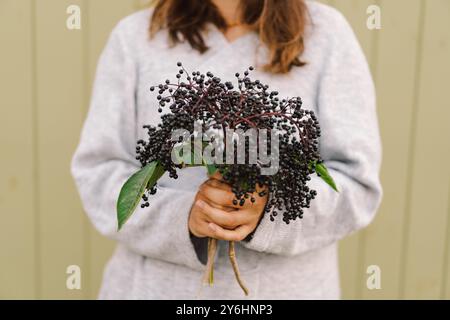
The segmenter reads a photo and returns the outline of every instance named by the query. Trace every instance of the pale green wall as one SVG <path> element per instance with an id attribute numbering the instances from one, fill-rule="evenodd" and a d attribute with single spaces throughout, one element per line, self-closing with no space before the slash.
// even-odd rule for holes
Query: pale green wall
<path id="1" fill-rule="evenodd" d="M 1 95 L 0 128 L 0 215 L 1 219 L 0 244 L 0 298 L 92 298 L 96 296 L 104 264 L 114 246 L 95 232 L 85 217 L 69 171 L 69 163 L 77 143 L 81 126 L 87 109 L 93 75 L 98 56 L 111 29 L 121 17 L 139 8 L 141 0 L 0 0 L 0 37 L 1 41 L 0 78 Z M 448 165 L 450 161 L 450 100 L 447 96 L 450 90 L 450 2 L 446 0 L 330 0 L 325 1 L 341 10 L 351 23 L 368 57 L 378 90 L 379 116 L 384 148 L 384 160 L 382 178 L 385 195 L 378 217 L 368 229 L 344 240 L 341 246 L 341 271 L 345 298 L 450 298 L 449 206 L 450 180 Z M 66 8 L 73 3 L 82 8 L 82 31 L 70 31 L 65 28 Z M 72 263 L 82 267 L 83 290 L 66 290 L 66 267 Z M 366 7 L 376 3 L 382 7 L 382 30 L 370 32 L 366 27 Z M 382 290 L 368 291 L 365 286 L 367 265 L 380 265 L 382 272 Z"/>

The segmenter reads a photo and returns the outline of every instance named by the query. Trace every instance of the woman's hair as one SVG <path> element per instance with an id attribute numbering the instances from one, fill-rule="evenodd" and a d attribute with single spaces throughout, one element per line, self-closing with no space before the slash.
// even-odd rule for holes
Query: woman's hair
<path id="1" fill-rule="evenodd" d="M 286 73 L 294 66 L 302 66 L 306 64 L 299 59 L 304 50 L 304 35 L 307 16 L 307 10 L 304 0 L 240 0 L 241 22 L 258 33 L 261 41 L 269 50 L 269 61 L 263 70 L 275 73 Z M 227 30 L 227 24 L 216 6 L 209 0 L 156 0 L 156 5 L 150 22 L 150 35 L 152 36 L 161 29 L 167 29 L 170 39 L 174 45 L 186 39 L 192 48 L 202 53 L 208 50 L 201 33 L 207 23 L 213 23 L 219 30 Z"/>

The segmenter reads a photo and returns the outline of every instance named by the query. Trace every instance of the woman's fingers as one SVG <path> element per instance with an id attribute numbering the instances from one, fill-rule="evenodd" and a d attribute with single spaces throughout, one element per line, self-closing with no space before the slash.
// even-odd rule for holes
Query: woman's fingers
<path id="1" fill-rule="evenodd" d="M 223 179 L 222 175 L 220 174 L 219 170 L 215 170 L 217 171 L 212 175 L 209 177 L 212 179 L 219 180 L 217 181 L 222 181 Z"/>
<path id="2" fill-rule="evenodd" d="M 211 237 L 221 240 L 232 241 L 241 241 L 246 238 L 249 233 L 251 232 L 251 228 L 250 227 L 246 225 L 242 225 L 233 230 L 227 230 L 216 224 L 211 222 L 212 223 L 209 223 L 208 227 L 211 233 Z"/>
<path id="3" fill-rule="evenodd" d="M 208 227 L 209 223 L 205 220 L 204 220 L 197 216 L 198 217 L 194 217 L 189 220 L 189 229 L 191 233 L 195 236 L 199 238 L 208 237 L 211 232 Z"/>
<path id="4" fill-rule="evenodd" d="M 206 185 L 220 189 L 225 191 L 232 192 L 231 190 L 231 186 L 228 184 L 220 180 L 216 179 L 210 179 L 205 182 Z"/>
<path id="5" fill-rule="evenodd" d="M 221 205 L 211 201 L 203 195 L 200 193 L 197 194 L 197 199 L 199 199 L 205 201 L 211 206 L 217 209 L 219 209 L 228 212 L 237 210 L 235 208 L 228 206 Z"/>
<path id="6" fill-rule="evenodd" d="M 199 193 L 208 200 L 208 202 L 216 204 L 223 207 L 229 207 L 237 209 L 244 209 L 252 207 L 257 203 L 260 202 L 258 194 L 254 193 L 253 195 L 249 196 L 243 201 L 241 207 L 241 200 L 237 200 L 235 194 L 231 191 L 231 187 L 227 184 L 214 179 L 210 179 L 201 185 L 199 189 Z M 255 203 L 251 202 L 251 196 L 253 196 L 255 200 Z"/>
<path id="7" fill-rule="evenodd" d="M 231 187 L 228 191 L 223 188 L 216 187 L 211 185 L 211 182 L 207 182 L 202 184 L 199 189 L 199 193 L 209 200 L 207 201 L 213 202 L 219 205 L 227 207 L 237 207 L 239 206 L 233 205 L 233 201 L 235 197 L 234 193 L 231 192 Z"/>
<path id="8" fill-rule="evenodd" d="M 238 211 L 233 211 L 229 212 L 216 208 L 204 201 L 199 199 L 195 204 L 206 216 L 210 221 L 227 228 L 235 228 L 239 226 L 248 222 L 249 218 L 244 212 Z"/>

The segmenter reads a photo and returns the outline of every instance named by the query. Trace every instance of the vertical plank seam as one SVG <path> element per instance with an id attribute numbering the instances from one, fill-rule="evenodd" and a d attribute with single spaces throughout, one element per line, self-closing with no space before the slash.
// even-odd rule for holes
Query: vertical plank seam
<path id="1" fill-rule="evenodd" d="M 365 253 L 367 240 L 367 228 L 360 233 L 360 240 L 358 243 L 357 264 L 358 262 L 357 270 L 359 271 L 357 276 L 356 285 L 356 291 L 355 289 L 357 299 L 362 299 L 363 295 L 363 289 L 365 282 L 364 280 L 365 276 L 365 267 L 366 257 Z M 376 93 L 377 91 L 378 75 L 378 63 L 379 59 L 378 55 L 379 49 L 379 30 L 372 30 L 370 34 L 371 34 L 370 45 L 371 45 L 370 52 L 370 62 L 372 75 L 374 82 L 375 88 Z M 382 6 L 382 0 L 376 0 L 374 5 Z M 376 94 L 376 100 L 378 106 L 378 98 Z"/>
<path id="2" fill-rule="evenodd" d="M 34 272 L 35 294 L 35 299 L 40 299 L 42 294 L 41 281 L 41 250 L 40 227 L 40 197 L 39 186 L 40 182 L 39 167 L 39 159 L 38 136 L 39 132 L 38 113 L 37 62 L 37 8 L 35 0 L 30 0 L 31 28 L 30 36 L 31 40 L 31 73 L 32 91 L 31 95 L 32 113 L 32 165 L 33 179 L 32 183 L 33 189 L 32 197 L 34 216 L 34 256 L 35 268 Z"/>
<path id="3" fill-rule="evenodd" d="M 404 227 L 402 241 L 402 246 L 400 263 L 399 292 L 399 299 L 405 299 L 407 266 L 406 261 L 409 248 L 408 243 L 411 220 L 411 209 L 412 185 L 414 181 L 413 176 L 413 171 L 415 163 L 414 155 L 415 153 L 416 135 L 416 131 L 418 119 L 418 112 L 420 93 L 420 86 L 423 58 L 423 45 L 425 34 L 426 4 L 424 0 L 422 0 L 420 6 L 418 24 L 419 29 L 416 50 L 416 55 L 415 74 L 413 95 L 412 116 L 410 129 L 408 155 L 409 163 L 408 161 L 407 167 L 406 190 L 404 218 Z"/>
<path id="4" fill-rule="evenodd" d="M 89 42 L 90 37 L 89 10 L 89 1 L 83 0 L 83 6 L 84 10 L 83 17 L 83 34 L 82 32 L 83 40 L 82 42 L 83 46 L 83 55 L 82 59 L 83 67 L 83 75 L 84 83 L 81 84 L 83 89 L 83 104 L 82 109 L 83 121 L 85 116 L 89 99 L 88 89 L 89 83 L 89 51 L 90 47 Z M 83 273 L 84 285 L 86 289 L 84 291 L 84 297 L 87 299 L 92 297 L 91 270 L 91 256 L 90 258 L 91 251 L 90 244 L 91 240 L 90 233 L 90 224 L 82 209 L 81 213 L 83 217 L 83 263 L 84 267 Z"/>
<path id="5" fill-rule="evenodd" d="M 447 212 L 446 235 L 446 240 L 444 246 L 443 272 L 441 290 L 441 298 L 442 300 L 446 299 L 446 295 L 448 282 L 448 270 L 450 262 L 449 260 L 450 258 L 449 249 L 450 251 L 450 178 L 449 181 L 447 204 Z"/>

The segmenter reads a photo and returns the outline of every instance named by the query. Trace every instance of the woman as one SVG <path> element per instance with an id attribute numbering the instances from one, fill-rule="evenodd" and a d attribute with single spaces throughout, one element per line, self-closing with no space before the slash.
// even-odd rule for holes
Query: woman
<path id="1" fill-rule="evenodd" d="M 85 209 L 95 226 L 102 234 L 117 240 L 118 246 L 105 271 L 100 299 L 192 299 L 197 297 L 205 264 L 205 237 L 213 237 L 220 240 L 215 266 L 215 285 L 202 290 L 199 296 L 206 299 L 238 299 L 245 297 L 236 282 L 227 257 L 226 240 L 237 240 L 236 250 L 242 276 L 253 299 L 338 299 L 340 295 L 336 242 L 349 234 L 368 225 L 372 220 L 380 202 L 381 190 L 378 176 L 381 152 L 372 79 L 362 51 L 350 27 L 342 15 L 330 7 L 314 2 L 298 0 L 233 0 L 167 0 L 158 2 L 155 8 L 142 11 L 123 19 L 113 31 L 99 62 L 90 110 L 72 164 L 72 171 L 77 183 Z M 150 207 L 139 208 L 121 231 L 117 232 L 115 210 L 116 200 L 122 184 L 139 166 L 134 154 L 136 141 L 144 136 L 143 124 L 158 124 L 160 118 L 154 98 L 148 88 L 175 74 L 177 61 L 181 61 L 189 71 L 210 71 L 224 79 L 233 79 L 234 73 L 255 65 L 253 76 L 268 84 L 282 96 L 301 96 L 306 107 L 315 111 L 321 124 L 320 152 L 341 192 L 335 193 L 315 175 L 309 185 L 319 193 L 302 220 L 286 225 L 280 218 L 273 222 L 262 214 L 266 199 L 260 198 L 256 204 L 229 213 L 232 198 L 228 187 L 216 179 L 208 179 L 204 168 L 183 169 L 176 181 L 165 176 L 160 180 L 158 193 L 151 199 Z"/>

